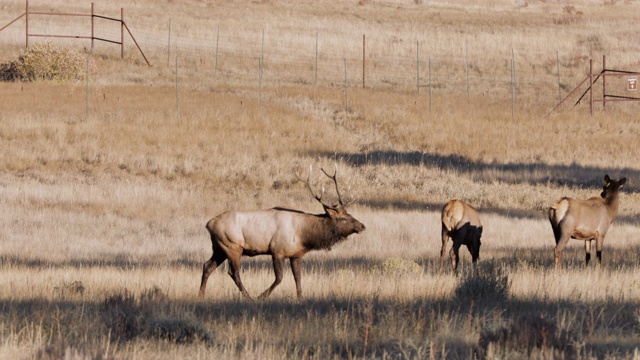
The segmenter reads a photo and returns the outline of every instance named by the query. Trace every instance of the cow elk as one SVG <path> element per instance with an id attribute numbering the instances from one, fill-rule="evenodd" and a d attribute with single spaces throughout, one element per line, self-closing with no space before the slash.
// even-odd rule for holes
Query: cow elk
<path id="1" fill-rule="evenodd" d="M 605 175 L 603 190 L 600 197 L 594 197 L 584 200 L 564 197 L 550 207 L 548 213 L 555 239 L 556 245 L 554 251 L 555 265 L 556 269 L 561 266 L 562 252 L 571 238 L 585 241 L 586 265 L 588 265 L 591 257 L 591 241 L 596 240 L 596 252 L 599 266 L 601 265 L 602 259 L 601 253 L 605 236 L 618 211 L 619 201 L 619 189 L 627 182 L 624 177 L 616 181 Z"/>
<path id="2" fill-rule="evenodd" d="M 302 298 L 300 262 L 303 256 L 311 250 L 330 250 L 332 246 L 346 239 L 349 235 L 365 231 L 365 226 L 348 213 L 339 191 L 336 177 L 337 171 L 330 175 L 322 169 L 323 173 L 333 181 L 338 197 L 338 204 L 331 205 L 323 201 L 324 187 L 320 196 L 316 195 L 310 182 L 312 167 L 310 167 L 306 183 L 312 195 L 323 206 L 325 213 L 316 215 L 279 207 L 266 210 L 244 211 L 227 211 L 210 220 L 206 226 L 210 234 L 213 248 L 213 255 L 204 265 L 199 293 L 200 297 L 204 297 L 208 278 L 212 272 L 226 260 L 228 260 L 228 272 L 245 298 L 252 299 L 242 283 L 240 273 L 242 256 L 271 255 L 275 276 L 273 284 L 260 295 L 258 299 L 266 299 L 281 282 L 283 275 L 283 260 L 289 259 L 295 282 L 298 300 Z"/>
<path id="3" fill-rule="evenodd" d="M 444 205 L 441 216 L 442 222 L 442 245 L 440 257 L 440 273 L 443 273 L 444 261 L 448 241 L 453 239 L 453 245 L 449 253 L 453 270 L 457 275 L 457 269 L 459 261 L 459 250 L 462 245 L 466 245 L 472 257 L 472 261 L 474 266 L 479 258 L 479 254 L 481 243 L 480 239 L 482 234 L 483 228 L 477 210 L 465 202 L 458 200 L 451 200 Z"/>

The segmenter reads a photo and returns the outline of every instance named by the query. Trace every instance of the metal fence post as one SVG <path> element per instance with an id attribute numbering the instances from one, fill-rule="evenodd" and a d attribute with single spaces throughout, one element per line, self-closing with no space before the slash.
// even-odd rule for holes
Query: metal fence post
<path id="1" fill-rule="evenodd" d="M 25 46 L 28 50 L 29 44 L 29 2 L 28 0 L 26 1 L 25 20 L 25 35 L 26 41 Z"/>
<path id="2" fill-rule="evenodd" d="M 124 23 L 124 11 L 122 7 L 121 9 L 121 58 L 124 58 Z"/>
<path id="3" fill-rule="evenodd" d="M 590 115 L 593 115 L 593 90 L 592 92 L 593 84 L 593 61 L 594 60 L 590 59 L 589 66 L 589 79 L 590 83 L 589 90 L 590 113 Z"/>
<path id="4" fill-rule="evenodd" d="M 365 89 L 365 49 L 366 47 L 365 34 L 363 34 L 363 50 L 362 69 L 362 88 Z"/>
<path id="5" fill-rule="evenodd" d="M 94 40 L 95 36 L 94 31 L 94 22 L 95 16 L 94 18 L 95 13 L 94 8 L 95 6 L 93 1 L 91 4 L 91 52 L 93 52 L 94 48 Z"/>
<path id="6" fill-rule="evenodd" d="M 606 75 L 606 57 L 607 56 L 603 55 L 602 70 L 602 82 L 603 102 L 603 111 L 606 111 L 606 89 L 605 85 Z"/>

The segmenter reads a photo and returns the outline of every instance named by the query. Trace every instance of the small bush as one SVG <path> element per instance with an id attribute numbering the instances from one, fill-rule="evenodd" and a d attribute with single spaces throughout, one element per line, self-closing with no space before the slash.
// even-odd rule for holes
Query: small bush
<path id="1" fill-rule="evenodd" d="M 486 301 L 491 302 L 503 302 L 509 299 L 509 283 L 508 276 L 498 269 L 490 271 L 481 271 L 469 275 L 462 279 L 460 283 L 456 289 L 454 295 L 457 302 L 482 302 Z"/>
<path id="2" fill-rule="evenodd" d="M 534 358 L 562 358 L 571 359 L 576 358 L 576 345 L 577 341 L 573 335 L 565 331 L 558 331 L 554 323 L 548 321 L 540 315 L 524 315 L 514 320 L 509 326 L 500 328 L 495 331 L 485 331 L 481 333 L 479 341 L 475 351 L 478 359 L 490 358 L 515 358 L 519 357 Z"/>
<path id="3" fill-rule="evenodd" d="M 85 78 L 87 71 L 87 55 L 76 50 L 67 48 L 47 42 L 41 42 L 32 45 L 20 55 L 17 61 L 3 64 L 0 65 L 0 79 L 7 81 L 69 80 L 81 80 Z M 95 66 L 91 60 L 89 61 L 90 72 L 94 72 Z"/>
<path id="4" fill-rule="evenodd" d="M 166 314 L 168 298 L 158 287 L 143 291 L 137 299 L 127 291 L 111 296 L 103 301 L 101 308 L 102 320 L 109 331 L 112 340 L 129 341 L 138 338 L 145 338 L 169 341 L 175 343 L 190 343 L 198 340 L 210 345 L 212 341 L 212 335 L 194 319 L 186 318 L 180 314 L 175 314 L 175 309 L 170 315 Z"/>
<path id="5" fill-rule="evenodd" d="M 191 319 L 186 319 L 178 317 L 154 317 L 145 322 L 144 327 L 144 333 L 145 337 L 166 340 L 175 343 L 193 343 L 196 339 L 210 344 L 212 340 L 210 333 L 197 322 Z"/>
<path id="6" fill-rule="evenodd" d="M 128 341 L 138 336 L 141 332 L 140 325 L 140 321 L 142 317 L 142 310 L 137 305 L 133 295 L 126 291 L 125 292 L 114 295 L 104 300 L 101 306 L 101 313 L 103 322 L 110 331 L 112 339 L 117 339 L 121 341 Z"/>
<path id="7" fill-rule="evenodd" d="M 64 298 L 68 296 L 72 296 L 77 295 L 82 296 L 84 295 L 85 287 L 81 281 L 74 281 L 70 283 L 64 282 L 60 285 L 54 287 L 54 296 L 57 298 Z"/>
<path id="8" fill-rule="evenodd" d="M 379 273 L 387 275 L 390 274 L 398 275 L 415 274 L 419 274 L 423 272 L 423 268 L 418 264 L 413 261 L 399 258 L 388 258 L 378 265 L 373 266 L 370 270 L 371 273 Z"/>

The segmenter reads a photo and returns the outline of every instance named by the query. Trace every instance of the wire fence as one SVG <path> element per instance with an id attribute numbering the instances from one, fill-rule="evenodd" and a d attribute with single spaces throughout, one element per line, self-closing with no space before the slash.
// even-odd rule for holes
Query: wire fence
<path id="1" fill-rule="evenodd" d="M 226 83 L 265 87 L 276 86 L 362 87 L 395 91 L 448 95 L 460 97 L 482 97 L 514 106 L 534 107 L 550 110 L 587 75 L 591 51 L 588 47 L 539 52 L 508 47 L 491 49 L 474 47 L 474 42 L 435 48 L 429 39 L 405 39 L 395 36 L 369 36 L 362 34 L 346 37 L 342 34 L 329 32 L 287 33 L 281 29 L 276 32 L 213 26 L 208 31 L 195 34 L 181 35 L 179 29 L 172 29 L 170 20 L 163 29 L 152 30 L 132 20 L 127 22 L 133 35 L 153 66 L 173 68 L 179 58 L 181 67 L 197 69 L 195 76 Z M 63 27 L 53 19 L 47 18 L 41 21 L 32 21 L 33 31 L 46 34 L 61 31 L 66 34 L 84 34 L 87 30 L 87 20 L 65 20 Z M 17 26 L 11 30 L 0 33 L 0 43 L 18 45 L 24 38 L 24 29 Z M 120 26 L 104 26 L 96 19 L 96 36 L 106 39 L 120 39 Z M 135 58 L 140 55 L 132 41 L 125 41 L 125 51 L 128 57 Z M 111 44 L 97 44 L 94 51 L 116 53 Z M 624 88 L 624 80 L 611 82 L 607 87 L 613 91 Z M 70 41 L 56 39 L 46 41 Z"/>
<path id="2" fill-rule="evenodd" d="M 565 53 L 555 50 L 544 53 L 521 52 L 514 48 L 494 49 L 490 52 L 474 48 L 472 44 L 450 49 L 430 49 L 428 40 L 396 39 L 397 45 L 391 41 L 363 35 L 336 39 L 334 34 L 311 33 L 305 34 L 280 34 L 273 36 L 260 32 L 236 34 L 230 29 L 214 28 L 208 36 L 197 39 L 165 34 L 165 44 L 158 40 L 158 34 L 142 34 L 143 42 L 157 64 L 172 64 L 177 55 L 182 63 L 198 66 L 203 75 L 230 83 L 238 82 L 258 85 L 260 75 L 263 86 L 300 85 L 327 87 L 355 87 L 427 94 L 432 92 L 459 97 L 482 97 L 511 104 L 541 105 L 548 111 L 573 89 L 588 74 L 590 54 L 587 49 Z"/>

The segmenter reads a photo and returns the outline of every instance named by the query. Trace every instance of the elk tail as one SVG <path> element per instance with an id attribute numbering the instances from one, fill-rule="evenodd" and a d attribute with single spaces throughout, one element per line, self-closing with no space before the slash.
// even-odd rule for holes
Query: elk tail
<path id="1" fill-rule="evenodd" d="M 563 220 L 569 208 L 569 202 L 567 198 L 564 198 L 559 201 L 550 207 L 548 213 L 549 217 L 554 233 L 557 242 L 560 233 L 560 224 Z"/>
<path id="2" fill-rule="evenodd" d="M 464 211 L 463 207 L 461 206 L 459 201 L 451 201 L 444 205 L 442 212 L 441 217 L 443 228 L 446 228 L 449 232 L 455 228 L 457 222 L 462 218 Z"/>

